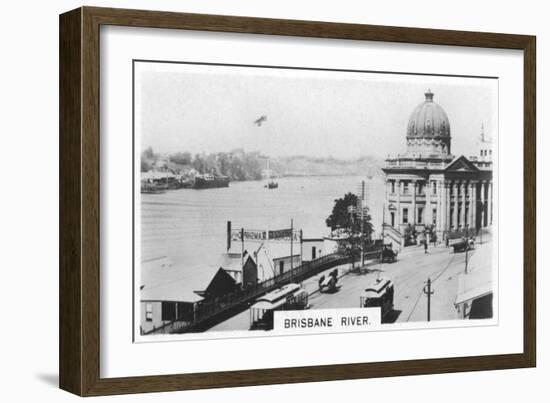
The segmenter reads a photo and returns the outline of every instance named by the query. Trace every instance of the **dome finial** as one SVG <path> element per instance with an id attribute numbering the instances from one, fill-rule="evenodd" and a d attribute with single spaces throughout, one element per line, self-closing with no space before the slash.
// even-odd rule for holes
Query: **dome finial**
<path id="1" fill-rule="evenodd" d="M 426 101 L 430 101 L 429 102 L 433 101 L 433 95 L 434 95 L 432 91 L 431 93 L 431 89 L 428 88 L 427 92 L 425 93 Z"/>

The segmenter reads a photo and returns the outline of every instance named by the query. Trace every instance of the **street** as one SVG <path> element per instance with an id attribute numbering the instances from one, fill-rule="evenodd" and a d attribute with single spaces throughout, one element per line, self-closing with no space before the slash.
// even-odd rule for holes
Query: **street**
<path id="1" fill-rule="evenodd" d="M 399 254 L 397 262 L 393 263 L 368 262 L 363 272 L 351 271 L 349 264 L 339 266 L 338 289 L 332 293 L 318 291 L 318 280 L 321 275 L 327 275 L 332 269 L 303 281 L 302 286 L 308 291 L 310 309 L 356 308 L 360 306 L 360 297 L 367 285 L 379 276 L 391 279 L 394 283 L 395 292 L 394 299 L 394 312 L 386 320 L 390 322 L 415 322 L 427 320 L 427 297 L 423 291 L 429 277 L 432 283 L 431 310 L 431 320 L 436 321 L 457 319 L 454 304 L 457 293 L 458 277 L 465 269 L 466 252 L 453 254 L 453 249 L 443 246 L 430 246 L 427 254 L 421 246 L 410 246 Z M 250 327 L 248 309 L 208 330 L 210 331 L 246 330 Z M 487 235 L 482 245 L 476 243 L 476 249 L 468 252 L 468 260 L 481 248 L 491 248 L 491 241 Z"/>

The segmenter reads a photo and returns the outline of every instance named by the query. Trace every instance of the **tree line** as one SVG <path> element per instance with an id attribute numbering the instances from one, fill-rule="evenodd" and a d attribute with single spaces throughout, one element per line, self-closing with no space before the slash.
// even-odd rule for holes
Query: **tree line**
<path id="1" fill-rule="evenodd" d="M 233 180 L 258 180 L 262 178 L 262 172 L 266 167 L 267 161 L 267 157 L 256 151 L 251 152 L 247 152 L 241 149 L 225 152 L 193 154 L 187 151 L 178 152 L 168 155 L 168 158 L 164 157 L 164 162 L 159 166 L 161 156 L 155 152 L 150 146 L 142 152 L 141 159 L 141 171 L 146 172 L 154 168 L 161 169 L 167 169 L 176 173 L 185 174 L 192 169 L 201 174 L 206 173 L 228 176 Z M 276 161 L 271 161 L 270 169 L 278 173 L 280 164 Z"/>

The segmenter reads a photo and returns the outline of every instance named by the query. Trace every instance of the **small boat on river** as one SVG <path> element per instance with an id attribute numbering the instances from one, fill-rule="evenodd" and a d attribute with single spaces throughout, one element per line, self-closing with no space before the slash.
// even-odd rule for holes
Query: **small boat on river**
<path id="1" fill-rule="evenodd" d="M 204 174 L 200 175 L 196 175 L 193 187 L 195 189 L 202 189 L 215 188 L 228 187 L 231 179 L 227 176 L 208 174 Z"/>

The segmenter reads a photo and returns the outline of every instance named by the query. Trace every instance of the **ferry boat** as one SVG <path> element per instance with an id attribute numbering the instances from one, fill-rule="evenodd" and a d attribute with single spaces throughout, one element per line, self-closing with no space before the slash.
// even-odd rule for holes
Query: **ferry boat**
<path id="1" fill-rule="evenodd" d="M 267 159 L 267 163 L 266 172 L 268 181 L 266 185 L 263 187 L 270 189 L 277 189 L 278 187 L 278 182 L 277 182 L 272 179 L 271 178 L 271 172 L 269 164 L 269 158 Z"/>
<path id="2" fill-rule="evenodd" d="M 231 179 L 227 176 L 207 174 L 200 175 L 196 175 L 193 187 L 195 189 L 202 189 L 213 188 L 228 187 Z"/>
<path id="3" fill-rule="evenodd" d="M 153 183 L 142 183 L 141 188 L 141 193 L 146 194 L 156 194 L 165 193 L 165 191 L 169 188 L 165 185 L 164 185 Z"/>

